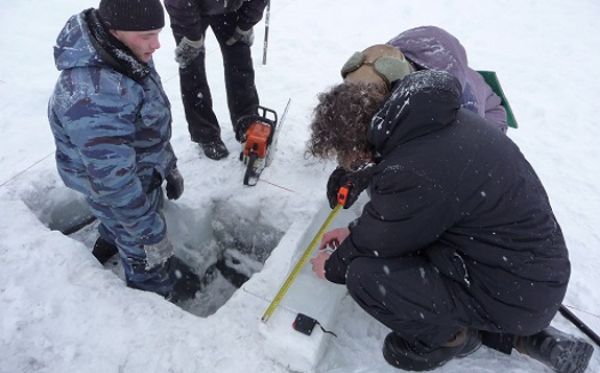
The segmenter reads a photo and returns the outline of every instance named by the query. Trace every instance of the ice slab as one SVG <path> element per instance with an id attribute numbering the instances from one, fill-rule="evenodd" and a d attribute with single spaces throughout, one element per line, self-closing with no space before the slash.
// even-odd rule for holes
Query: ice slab
<path id="1" fill-rule="evenodd" d="M 301 271 L 278 307 L 267 322 L 258 326 L 265 342 L 264 350 L 267 356 L 294 371 L 304 372 L 313 371 L 324 352 L 331 334 L 324 333 L 317 325 L 310 336 L 300 333 L 292 328 L 292 324 L 298 313 L 302 313 L 315 319 L 327 330 L 335 332 L 335 321 L 339 302 L 346 293 L 346 287 L 318 279 L 312 271 L 309 262 Z M 285 234 L 260 273 L 243 286 L 246 292 L 253 295 L 263 303 L 265 310 L 325 220 L 331 209 L 325 204 L 311 220 L 294 223 Z M 361 209 L 354 208 L 341 211 L 327 230 L 346 226 L 359 215 Z M 315 248 L 312 257 L 316 254 Z"/>

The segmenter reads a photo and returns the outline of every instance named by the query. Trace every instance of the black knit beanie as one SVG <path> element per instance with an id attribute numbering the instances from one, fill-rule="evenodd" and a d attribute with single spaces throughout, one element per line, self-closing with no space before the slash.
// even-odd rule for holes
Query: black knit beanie
<path id="1" fill-rule="evenodd" d="M 98 12 L 101 19 L 109 29 L 127 31 L 143 31 L 154 30 L 163 28 L 165 24 L 164 17 L 164 11 L 160 0 L 101 0 L 99 5 Z"/>

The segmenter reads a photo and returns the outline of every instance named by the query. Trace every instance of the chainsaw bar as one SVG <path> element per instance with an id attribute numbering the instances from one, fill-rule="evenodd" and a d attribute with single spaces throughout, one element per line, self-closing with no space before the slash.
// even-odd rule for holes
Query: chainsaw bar
<path id="1" fill-rule="evenodd" d="M 276 127 L 266 159 L 265 167 L 270 165 L 272 163 L 277 147 L 278 137 L 282 127 L 285 122 L 287 115 L 291 102 L 291 98 L 289 98 L 282 114 L 281 119 Z"/>
<path id="2" fill-rule="evenodd" d="M 265 166 L 265 162 L 264 159 L 259 158 L 256 153 L 251 153 L 245 160 L 247 164 L 246 170 L 245 172 L 243 181 L 244 185 L 255 186 L 257 183 L 261 173 Z"/>

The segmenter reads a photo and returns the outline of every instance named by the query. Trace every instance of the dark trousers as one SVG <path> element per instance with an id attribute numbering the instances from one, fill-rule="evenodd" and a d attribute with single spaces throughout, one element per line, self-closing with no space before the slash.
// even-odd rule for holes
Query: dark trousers
<path id="1" fill-rule="evenodd" d="M 256 113 L 259 100 L 255 84 L 255 76 L 251 54 L 250 46 L 243 41 L 239 41 L 229 47 L 225 43 L 235 30 L 236 24 L 235 13 L 221 15 L 207 16 L 203 17 L 204 34 L 209 25 L 214 33 L 220 46 L 223 59 L 227 99 L 231 122 L 234 130 L 238 119 L 242 116 Z M 192 141 L 202 143 L 213 141 L 220 138 L 220 126 L 213 109 L 213 103 L 206 75 L 205 58 L 205 52 L 201 52 L 186 69 L 179 69 L 182 98 L 187 122 Z M 181 40 L 182 35 L 174 33 L 177 44 Z"/>
<path id="2" fill-rule="evenodd" d="M 486 318 L 477 302 L 457 292 L 464 292 L 462 283 L 444 275 L 423 255 L 403 258 L 359 258 L 352 261 L 347 271 L 346 285 L 351 296 L 366 312 L 398 334 L 404 339 L 413 343 L 433 347 L 440 346 L 452 338 L 461 328 L 468 327 L 482 331 L 484 344 L 509 354 L 512 347 L 512 336 L 505 337 L 499 334 L 488 332 L 497 328 L 492 321 Z M 461 263 L 456 263 L 456 268 L 460 268 Z"/>

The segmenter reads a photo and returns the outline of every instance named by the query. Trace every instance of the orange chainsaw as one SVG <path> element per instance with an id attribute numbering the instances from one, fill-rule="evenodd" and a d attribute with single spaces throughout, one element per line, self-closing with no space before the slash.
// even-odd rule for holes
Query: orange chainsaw
<path id="1" fill-rule="evenodd" d="M 278 118 L 277 114 L 274 110 L 260 106 L 258 108 L 258 114 L 251 116 L 245 135 L 245 141 L 243 144 L 243 149 L 240 155 L 240 159 L 246 166 L 246 170 L 243 181 L 244 185 L 255 186 L 264 168 L 271 164 L 276 147 L 277 135 L 286 116 L 291 100 L 288 100 L 281 122 L 278 122 Z"/>

